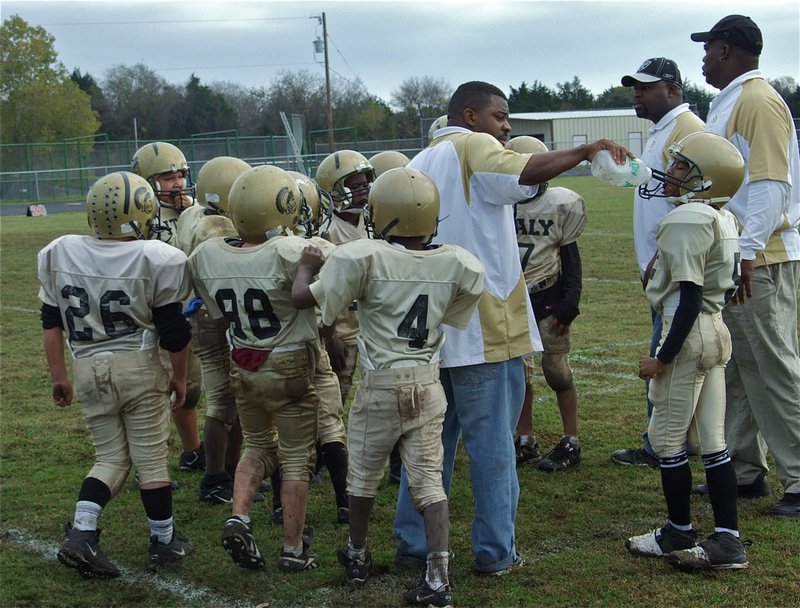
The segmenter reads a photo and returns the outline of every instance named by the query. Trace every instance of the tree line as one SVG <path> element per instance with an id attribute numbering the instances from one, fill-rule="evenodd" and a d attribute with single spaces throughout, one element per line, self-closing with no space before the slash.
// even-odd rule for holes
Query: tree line
<path id="1" fill-rule="evenodd" d="M 60 61 L 54 48 L 55 38 L 40 26 L 31 26 L 17 14 L 3 21 L 0 34 L 0 143 L 43 143 L 102 134 L 112 140 L 149 140 L 182 138 L 201 133 L 235 131 L 241 136 L 285 135 L 280 111 L 304 115 L 306 130 L 323 132 L 327 126 L 324 76 L 304 70 L 282 72 L 268 86 L 248 88 L 233 82 L 204 83 L 193 73 L 184 85 L 170 83 L 144 64 L 113 66 L 99 80 L 77 68 L 70 73 Z M 360 140 L 420 137 L 423 119 L 444 115 L 453 88 L 445 79 L 429 76 L 413 76 L 402 81 L 387 102 L 368 91 L 363 82 L 334 76 L 331 85 L 335 126 L 353 129 Z M 577 75 L 551 88 L 537 80 L 509 88 L 509 106 L 513 112 L 554 111 L 631 107 L 632 99 L 629 88 L 614 85 L 596 96 L 583 85 Z M 800 87 L 791 76 L 770 81 L 785 98 L 795 117 L 800 117 Z M 684 85 L 684 97 L 704 119 L 713 95 L 689 82 Z"/>

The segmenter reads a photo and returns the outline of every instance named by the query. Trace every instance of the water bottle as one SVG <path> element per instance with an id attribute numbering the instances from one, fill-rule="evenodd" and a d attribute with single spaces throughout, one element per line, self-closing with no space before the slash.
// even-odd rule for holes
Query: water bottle
<path id="1" fill-rule="evenodd" d="M 591 164 L 592 176 L 616 186 L 627 187 L 636 187 L 649 181 L 652 175 L 650 168 L 645 165 L 641 159 L 626 157 L 624 164 L 616 164 L 609 150 L 602 150 L 597 152 Z"/>

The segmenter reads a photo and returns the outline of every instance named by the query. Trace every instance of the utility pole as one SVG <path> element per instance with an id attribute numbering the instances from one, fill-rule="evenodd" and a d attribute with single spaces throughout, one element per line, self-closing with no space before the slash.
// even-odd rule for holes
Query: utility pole
<path id="1" fill-rule="evenodd" d="M 310 18 L 316 18 L 323 29 L 322 41 L 318 36 L 314 43 L 315 53 L 324 53 L 324 60 L 326 84 L 326 98 L 327 120 L 329 145 L 331 152 L 335 151 L 334 131 L 333 120 L 332 101 L 330 79 L 330 74 L 328 44 L 327 26 L 326 15 L 324 11 L 320 16 L 313 16 Z"/>

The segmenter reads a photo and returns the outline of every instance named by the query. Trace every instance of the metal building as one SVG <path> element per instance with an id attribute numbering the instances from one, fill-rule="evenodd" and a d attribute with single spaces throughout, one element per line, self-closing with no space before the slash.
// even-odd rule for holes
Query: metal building
<path id="1" fill-rule="evenodd" d="M 649 120 L 638 118 L 633 108 L 619 109 L 581 110 L 574 111 L 513 113 L 508 117 L 512 128 L 511 136 L 528 135 L 536 137 L 545 143 L 552 150 L 566 149 L 601 139 L 610 139 L 626 147 L 637 156 L 641 155 L 648 131 L 653 123 Z"/>

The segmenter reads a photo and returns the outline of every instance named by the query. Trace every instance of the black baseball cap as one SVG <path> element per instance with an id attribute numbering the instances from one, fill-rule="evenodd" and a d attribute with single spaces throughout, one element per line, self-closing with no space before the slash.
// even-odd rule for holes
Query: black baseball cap
<path id="1" fill-rule="evenodd" d="M 760 28 L 747 16 L 734 14 L 725 17 L 715 24 L 710 31 L 691 34 L 691 40 L 698 42 L 705 42 L 716 39 L 741 48 L 755 55 L 760 55 L 763 48 L 763 38 Z"/>
<path id="2" fill-rule="evenodd" d="M 621 80 L 622 85 L 628 87 L 634 86 L 637 83 L 649 83 L 656 82 L 660 80 L 676 84 L 682 88 L 682 83 L 681 76 L 675 61 L 662 57 L 648 59 L 642 63 L 635 74 L 624 76 Z"/>

